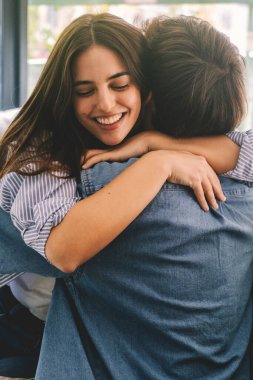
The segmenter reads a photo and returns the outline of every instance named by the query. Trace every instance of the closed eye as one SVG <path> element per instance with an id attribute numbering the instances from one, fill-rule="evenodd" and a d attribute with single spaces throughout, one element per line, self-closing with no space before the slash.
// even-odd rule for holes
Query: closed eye
<path id="1" fill-rule="evenodd" d="M 87 91 L 80 91 L 76 92 L 76 95 L 82 97 L 87 97 L 91 95 L 95 92 L 95 89 L 91 89 Z"/>
<path id="2" fill-rule="evenodd" d="M 114 86 L 116 85 L 112 86 L 113 89 L 119 91 L 123 91 L 123 90 L 128 88 L 129 86 L 129 84 L 124 84 L 126 85 L 118 86 Z"/>

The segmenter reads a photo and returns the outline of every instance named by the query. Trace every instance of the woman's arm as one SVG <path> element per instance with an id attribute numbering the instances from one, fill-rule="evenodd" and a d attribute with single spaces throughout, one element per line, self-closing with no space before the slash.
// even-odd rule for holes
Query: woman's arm
<path id="1" fill-rule="evenodd" d="M 253 128 L 244 132 L 239 132 L 235 131 L 228 134 L 231 139 L 240 146 L 240 152 L 237 164 L 234 170 L 225 173 L 227 177 L 249 182 L 253 182 Z"/>
<path id="2" fill-rule="evenodd" d="M 148 131 L 147 139 L 148 149 L 150 150 L 154 150 L 161 146 L 160 149 L 170 149 L 178 151 L 185 151 L 205 157 L 210 166 L 214 169 L 216 173 L 221 174 L 234 169 L 237 163 L 240 151 L 240 147 L 228 137 L 224 135 L 203 137 L 181 138 L 173 138 L 157 132 L 156 136 L 150 136 Z"/>
<path id="3" fill-rule="evenodd" d="M 194 191 L 200 203 L 204 209 L 209 210 L 205 197 L 210 201 L 213 207 L 217 207 L 214 194 L 224 201 L 220 184 L 214 172 L 204 159 L 184 152 L 155 151 L 146 154 L 136 162 L 125 170 L 110 183 L 93 195 L 79 202 L 71 208 L 60 224 L 52 229 L 46 244 L 46 255 L 51 263 L 65 272 L 72 272 L 76 267 L 90 259 L 114 239 L 136 218 L 155 196 L 167 179 L 171 182 L 190 186 Z"/>
<path id="4" fill-rule="evenodd" d="M 96 150 L 87 152 L 89 153 L 85 158 L 86 161 L 83 167 L 88 168 L 101 161 L 123 161 L 131 157 L 141 156 L 147 152 L 160 149 L 165 150 L 187 151 L 191 153 L 203 156 L 219 175 L 235 168 L 237 163 L 240 151 L 240 147 L 228 137 L 224 135 L 218 136 L 203 137 L 183 138 L 174 138 L 156 131 L 145 131 L 131 138 L 115 149 L 103 151 Z"/>

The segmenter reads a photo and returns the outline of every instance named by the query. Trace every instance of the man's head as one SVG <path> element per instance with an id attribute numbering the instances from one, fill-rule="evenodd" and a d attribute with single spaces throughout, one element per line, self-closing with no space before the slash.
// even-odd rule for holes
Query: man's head
<path id="1" fill-rule="evenodd" d="M 147 71 L 154 98 L 156 113 L 156 128 L 163 132 L 176 136 L 193 136 L 200 135 L 221 134 L 231 131 L 240 124 L 245 114 L 247 106 L 244 78 L 245 72 L 245 63 L 238 50 L 230 41 L 228 37 L 214 28 L 207 22 L 191 16 L 182 16 L 171 18 L 162 16 L 152 20 L 146 28 L 146 35 L 148 43 L 147 66 Z"/>

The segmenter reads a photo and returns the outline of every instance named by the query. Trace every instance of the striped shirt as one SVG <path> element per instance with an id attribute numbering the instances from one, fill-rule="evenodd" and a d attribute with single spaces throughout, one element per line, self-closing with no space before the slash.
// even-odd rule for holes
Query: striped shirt
<path id="1" fill-rule="evenodd" d="M 237 165 L 234 170 L 228 172 L 223 176 L 225 176 L 239 180 L 250 182 L 253 182 L 253 129 L 251 129 L 243 133 L 235 131 L 228 133 L 227 136 L 229 137 L 236 143 L 241 147 Z"/>
<path id="2" fill-rule="evenodd" d="M 12 172 L 4 176 L 0 181 L 0 207 L 5 211 L 9 213 L 14 224 L 20 232 L 26 244 L 46 258 L 45 251 L 45 245 L 52 228 L 59 224 L 69 210 L 80 198 L 77 193 L 77 187 L 75 179 L 66 179 L 58 178 L 47 173 L 43 173 L 35 176 L 25 176 Z M 10 275 L 0 275 L 0 288 L 17 277 L 21 274 L 12 274 Z"/>
<path id="3" fill-rule="evenodd" d="M 21 273 L 10 274 L 0 275 L 0 288 L 23 274 L 25 273 L 23 272 Z"/>
<path id="4" fill-rule="evenodd" d="M 77 193 L 76 181 L 73 179 L 63 179 L 52 176 L 47 173 L 43 173 L 35 176 L 24 176 L 12 172 L 3 177 L 0 181 L 0 205 L 6 212 L 10 213 L 13 223 L 19 230 L 26 244 L 46 258 L 45 251 L 46 242 L 52 228 L 59 224 L 69 210 L 80 198 Z M 237 165 L 235 169 L 225 174 L 228 177 L 249 182 L 253 182 L 253 130 L 242 133 L 234 131 L 227 135 L 241 147 Z M 10 275 L 0 275 L 0 287 L 11 281 L 21 274 L 12 274 Z"/>

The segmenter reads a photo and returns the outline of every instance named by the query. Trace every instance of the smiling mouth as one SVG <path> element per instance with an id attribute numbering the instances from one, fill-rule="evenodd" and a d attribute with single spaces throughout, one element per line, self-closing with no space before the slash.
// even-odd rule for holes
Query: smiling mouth
<path id="1" fill-rule="evenodd" d="M 124 117 L 125 113 L 119 113 L 119 114 L 107 117 L 95 117 L 94 120 L 102 126 L 108 127 L 113 125 L 119 121 Z"/>

